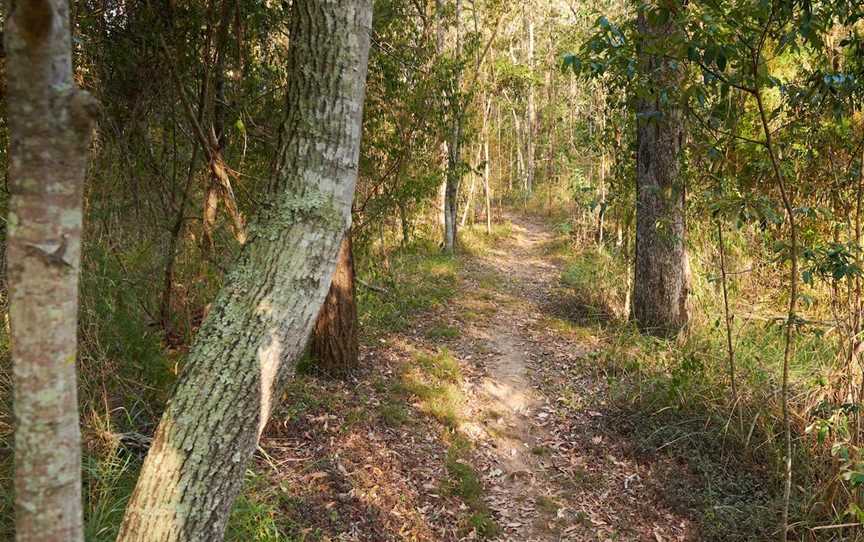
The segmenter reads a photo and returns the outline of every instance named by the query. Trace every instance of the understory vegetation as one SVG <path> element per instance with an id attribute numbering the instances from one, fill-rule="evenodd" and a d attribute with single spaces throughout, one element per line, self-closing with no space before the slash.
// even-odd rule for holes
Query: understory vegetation
<path id="1" fill-rule="evenodd" d="M 690 479 L 682 479 L 680 471 L 666 473 L 670 498 L 685 509 L 695 512 L 705 540 L 758 540 L 773 538 L 777 527 L 772 520 L 783 501 L 784 451 L 780 390 L 784 347 L 782 300 L 764 295 L 776 291 L 776 261 L 768 248 L 754 251 L 747 230 L 727 236 L 726 261 L 730 269 L 745 270 L 729 277 L 736 393 L 730 391 L 729 353 L 718 274 L 719 258 L 718 250 L 696 251 L 692 260 L 694 317 L 685 335 L 671 342 L 640 333 L 627 311 L 628 283 L 619 279 L 628 270 L 630 255 L 614 240 L 601 244 L 580 238 L 574 232 L 592 228 L 577 211 L 561 212 L 547 219 L 562 235 L 547 247 L 547 252 L 562 262 L 561 282 L 566 293 L 549 324 L 592 345 L 581 365 L 607 383 L 606 396 L 613 407 L 616 431 L 635 440 L 638 454 L 669 454 L 686 464 Z M 831 408 L 830 389 L 838 374 L 838 331 L 828 315 L 813 306 L 799 329 L 794 355 L 790 361 L 795 477 L 791 514 L 801 530 L 818 539 L 858 540 L 842 526 L 854 529 L 859 509 L 853 504 L 857 463 L 853 458 L 855 452 L 843 435 L 849 435 L 847 415 L 855 412 L 854 404 Z M 713 232 L 690 231 L 691 242 L 697 246 Z M 818 529 L 827 520 L 838 527 Z M 618 271 L 598 274 L 597 269 Z"/>
<path id="2" fill-rule="evenodd" d="M 296 0 L 277 2 L 257 0 L 18 0 L 0 9 L 0 216 L 0 540 L 92 542 L 219 542 L 453 542 L 467 540 L 864 541 L 864 4 L 859 0 Z"/>

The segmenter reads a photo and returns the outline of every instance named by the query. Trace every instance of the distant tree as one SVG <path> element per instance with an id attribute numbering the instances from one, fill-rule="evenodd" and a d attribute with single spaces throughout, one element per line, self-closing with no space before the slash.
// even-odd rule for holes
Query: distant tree
<path id="1" fill-rule="evenodd" d="M 371 0 L 294 0 L 290 32 L 292 39 L 288 54 L 288 77 L 284 138 L 278 151 L 279 161 L 260 215 L 250 228 L 248 240 L 200 330 L 190 352 L 173 397 L 166 408 L 127 509 L 118 541 L 212 541 L 222 539 L 232 503 L 242 487 L 246 466 L 296 360 L 305 347 L 336 267 L 337 251 L 351 220 L 351 206 L 357 174 L 371 19 Z"/>
<path id="2" fill-rule="evenodd" d="M 455 41 L 453 53 L 457 66 L 454 72 L 450 90 L 447 97 L 450 103 L 450 123 L 447 144 L 447 159 L 445 177 L 444 219 L 444 251 L 450 253 L 455 251 L 458 235 L 458 202 L 463 171 L 462 166 L 462 149 L 464 134 L 464 106 L 461 94 L 462 76 L 460 63 L 462 55 L 463 41 L 461 20 L 462 12 L 462 0 L 455 0 Z"/>
<path id="3" fill-rule="evenodd" d="M 78 292 L 82 222 L 82 197 L 95 102 L 89 94 L 74 87 L 68 2 L 64 0 L 33 0 L 8 3 L 5 43 L 8 92 L 6 110 L 10 140 L 8 170 L 10 200 L 6 233 L 13 370 L 14 374 L 16 539 L 22 542 L 79 541 L 83 539 L 81 491 L 81 451 L 76 382 Z"/>

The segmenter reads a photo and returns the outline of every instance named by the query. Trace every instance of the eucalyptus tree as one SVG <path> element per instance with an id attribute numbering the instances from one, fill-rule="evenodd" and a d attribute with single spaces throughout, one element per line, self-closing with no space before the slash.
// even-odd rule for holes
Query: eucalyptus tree
<path id="1" fill-rule="evenodd" d="M 637 139 L 636 170 L 636 250 L 632 309 L 634 320 L 644 332 L 669 337 L 675 336 L 685 328 L 689 320 L 688 297 L 690 286 L 690 273 L 686 243 L 685 208 L 686 184 L 682 167 L 682 145 L 686 135 L 683 111 L 674 90 L 684 81 L 684 68 L 681 62 L 669 58 L 667 47 L 681 35 L 681 18 L 685 6 L 678 0 L 661 0 L 659 9 L 641 9 L 637 15 L 638 57 L 638 70 L 645 80 L 636 97 Z"/>
<path id="2" fill-rule="evenodd" d="M 11 328 L 11 352 L 14 374 L 16 539 L 22 542 L 83 540 L 81 489 L 81 452 L 76 377 L 78 292 L 83 208 L 82 199 L 96 101 L 87 93 L 76 88 L 73 74 L 69 8 L 67 0 L 34 0 L 30 2 L 8 2 L 5 35 L 6 70 L 8 90 L 6 109 L 10 141 L 8 171 L 10 200 L 6 234 Z"/>
<path id="3" fill-rule="evenodd" d="M 464 125 L 466 104 L 463 96 L 462 83 L 464 39 L 462 21 L 462 0 L 455 0 L 455 12 L 454 16 L 455 36 L 452 55 L 454 61 L 452 75 L 446 97 L 448 104 L 448 115 L 449 123 L 447 139 L 447 158 L 445 176 L 444 220 L 444 251 L 450 253 L 455 251 L 457 239 L 458 217 L 458 201 L 461 183 L 464 171 L 464 166 L 462 162 L 462 150 L 465 126 Z"/>
<path id="4" fill-rule="evenodd" d="M 304 348 L 331 281 L 339 248 L 351 220 L 351 208 L 357 173 L 372 10 L 370 0 L 298 0 L 293 5 L 290 33 L 293 37 L 287 59 L 289 78 L 282 140 L 269 193 L 256 221 L 249 227 L 249 237 L 194 342 L 172 398 L 163 415 L 126 512 L 118 540 L 212 541 L 222 539 L 232 502 L 242 487 L 246 466 L 297 359 Z"/>
<path id="5" fill-rule="evenodd" d="M 315 368 L 318 373 L 332 377 L 344 376 L 356 368 L 359 362 L 358 316 L 357 311 L 355 273 L 351 234 L 348 232 L 341 243 L 338 254 L 336 268 L 333 274 L 329 290 L 316 320 L 310 342 L 310 351 L 315 360 Z"/>
<path id="6" fill-rule="evenodd" d="M 692 84 L 686 91 L 698 105 L 710 104 L 699 118 L 715 136 L 724 138 L 727 145 L 742 143 L 755 151 L 755 164 L 774 189 L 768 195 L 780 204 L 784 217 L 778 219 L 782 237 L 775 242 L 779 261 L 788 263 L 787 297 L 788 301 L 785 320 L 780 399 L 784 432 L 784 494 L 778 538 L 785 541 L 788 535 L 793 473 L 793 432 L 790 410 L 790 377 L 795 331 L 800 324 L 799 305 L 802 259 L 819 259 L 819 225 L 805 204 L 797 202 L 807 194 L 800 179 L 792 180 L 800 168 L 796 163 L 796 148 L 812 128 L 805 126 L 807 119 L 838 103 L 837 96 L 855 85 L 855 78 L 833 66 L 812 71 L 806 67 L 781 76 L 774 60 L 785 55 L 808 54 L 818 58 L 826 53 L 825 38 L 839 28 L 851 29 L 864 14 L 857 2 L 833 1 L 820 2 L 773 0 L 757 4 L 734 2 L 722 5 L 707 1 L 696 1 L 682 50 L 703 76 L 701 84 Z M 806 277 L 818 272 L 829 275 L 833 281 L 858 278 L 861 272 L 850 252 L 860 252 L 860 226 L 853 246 L 836 243 L 832 243 L 831 257 L 813 266 Z M 749 103 L 757 129 L 751 134 L 739 133 Z M 741 106 L 736 112 L 720 105 L 731 92 L 739 95 Z M 733 118 L 731 130 L 723 130 L 719 112 Z M 834 109 L 835 118 L 851 115 L 853 109 Z M 805 149 L 801 161 L 811 160 L 815 149 Z M 807 231 L 806 242 L 801 233 L 804 226 Z M 725 154 L 715 151 L 714 156 L 722 158 Z"/>
<path id="7" fill-rule="evenodd" d="M 837 168 L 813 135 L 833 123 L 830 132 L 847 125 L 860 106 L 860 86 L 855 75 L 844 68 L 861 51 L 859 23 L 864 14 L 859 3 L 840 0 L 817 1 L 717 2 L 699 0 L 688 3 L 686 11 L 668 3 L 646 7 L 635 22 L 617 25 L 601 17 L 597 31 L 578 57 L 569 57 L 568 64 L 589 75 L 609 74 L 618 81 L 645 74 L 645 43 L 660 29 L 675 22 L 675 32 L 662 41 L 662 64 L 676 68 L 674 99 L 696 136 L 688 147 L 702 171 L 689 177 L 689 182 L 706 181 L 705 199 L 697 203 L 711 210 L 723 249 L 723 222 L 756 222 L 774 246 L 778 265 L 787 265 L 788 274 L 780 293 L 787 302 L 783 325 L 779 404 L 783 434 L 782 471 L 785 479 L 778 537 L 786 541 L 789 532 L 794 449 L 790 395 L 795 333 L 804 322 L 800 315 L 800 283 L 824 279 L 836 290 L 845 281 L 850 299 L 860 283 L 860 189 L 857 174 L 850 187 L 835 180 L 836 187 L 817 186 L 816 181 L 805 182 L 806 171 L 815 174 L 812 163 L 820 159 L 829 171 Z M 832 206 L 848 214 L 826 229 L 828 211 L 820 208 L 826 195 L 837 188 L 848 191 L 859 203 L 844 206 L 832 195 Z M 729 312 L 730 300 L 723 278 L 730 370 L 734 385 L 734 347 Z M 841 456 L 853 454 L 860 434 L 834 443 Z M 855 480 L 861 468 L 846 460 L 840 467 L 842 479 Z M 836 415 L 858 428 L 857 414 L 839 409 Z M 630 88 L 639 101 L 646 94 L 645 81 Z M 839 34 L 848 36 L 830 48 L 826 42 Z M 842 242 L 841 230 L 846 230 L 850 242 Z M 726 277 L 725 258 L 721 259 L 721 274 Z M 860 163 L 860 158 L 850 154 L 850 163 Z M 634 49 L 637 43 L 643 46 L 641 57 Z M 854 360 L 854 345 L 846 350 Z M 636 284 L 641 279 L 637 264 Z M 667 90 L 669 104 L 674 96 Z M 677 142 L 679 154 L 685 148 Z M 843 400 L 853 396 L 850 390 Z"/>
<path id="8" fill-rule="evenodd" d="M 685 65 L 673 56 L 683 38 L 684 4 L 675 0 L 662 0 L 658 3 L 639 6 L 633 23 L 620 25 L 600 16 L 597 32 L 585 44 L 579 56 L 567 55 L 565 64 L 588 78 L 607 78 L 606 84 L 626 92 L 627 104 L 636 120 L 635 182 L 636 186 L 636 249 L 632 303 L 632 314 L 638 326 L 646 333 L 667 337 L 675 337 L 687 326 L 689 319 L 688 297 L 690 286 L 690 273 L 686 242 L 686 185 L 683 164 L 683 143 L 686 135 L 685 122 L 679 89 L 685 79 Z"/>

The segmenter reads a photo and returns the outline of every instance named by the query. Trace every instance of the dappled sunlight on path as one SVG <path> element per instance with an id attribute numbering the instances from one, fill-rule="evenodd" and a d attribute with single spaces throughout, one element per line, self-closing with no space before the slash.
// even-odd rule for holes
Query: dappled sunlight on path
<path id="1" fill-rule="evenodd" d="M 598 392 L 598 385 L 578 370 L 589 347 L 544 327 L 550 308 L 560 295 L 559 266 L 543 250 L 556 238 L 543 223 L 528 218 L 512 216 L 512 235 L 468 264 L 460 301 L 452 308 L 454 321 L 482 301 L 494 306 L 490 317 L 469 319 L 454 346 L 459 358 L 475 369 L 476 376 L 465 383 L 468 406 L 459 430 L 475 442 L 477 459 L 488 494 L 486 498 L 503 531 L 498 541 L 696 540 L 690 521 L 667 509 L 652 485 L 652 466 L 626 456 L 627 443 L 619 443 L 601 429 L 604 418 Z M 566 380 L 580 395 L 581 409 L 562 409 L 556 390 L 542 382 Z"/>

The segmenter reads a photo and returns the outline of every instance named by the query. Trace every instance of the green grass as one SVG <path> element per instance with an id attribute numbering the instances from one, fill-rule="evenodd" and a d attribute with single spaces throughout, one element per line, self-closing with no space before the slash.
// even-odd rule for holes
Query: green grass
<path id="1" fill-rule="evenodd" d="M 567 309 L 570 317 L 582 322 L 621 320 L 629 310 L 625 307 L 627 281 L 622 279 L 628 274 L 626 265 L 612 254 L 605 251 L 586 250 L 571 258 L 562 274 L 561 281 L 571 295 Z"/>
<path id="2" fill-rule="evenodd" d="M 85 508 L 85 539 L 89 542 L 113 542 L 116 538 L 127 503 L 134 489 L 141 464 L 138 459 L 117 450 L 98 457 L 90 454 L 85 454 L 83 461 Z"/>
<path id="3" fill-rule="evenodd" d="M 460 229 L 459 249 L 473 255 L 481 255 L 497 247 L 503 241 L 513 236 L 513 225 L 509 222 L 497 223 L 492 225 L 491 233 L 487 233 L 485 224 L 476 224 Z"/>
<path id="4" fill-rule="evenodd" d="M 447 453 L 445 464 L 448 475 L 442 486 L 443 493 L 459 497 L 471 511 L 468 521 L 468 530 L 475 530 L 481 538 L 493 538 L 500 533 L 500 528 L 493 518 L 489 509 L 484 500 L 485 491 L 478 474 L 470 464 L 468 460 L 471 448 L 470 442 L 459 436 L 454 436 Z"/>
<path id="5" fill-rule="evenodd" d="M 394 402 L 389 402 L 378 406 L 378 415 L 382 422 L 388 426 L 396 428 L 402 426 L 410 420 L 410 416 L 407 408 L 401 404 Z"/>
<path id="6" fill-rule="evenodd" d="M 698 300 L 691 328 L 685 338 L 672 342 L 645 336 L 624 320 L 625 264 L 620 255 L 590 248 L 565 251 L 553 244 L 566 264 L 560 283 L 569 295 L 567 317 L 550 320 L 549 326 L 572 336 L 594 336 L 597 349 L 583 359 L 583 367 L 608 383 L 608 394 L 617 417 L 614 430 L 627 434 L 645 454 L 669 454 L 689 466 L 689 477 L 682 477 L 680 472 L 670 472 L 663 483 L 668 485 L 667 500 L 696 517 L 704 540 L 746 540 L 770 538 L 778 520 L 784 458 L 780 401 L 778 395 L 783 358 L 783 328 L 775 323 L 738 317 L 734 321 L 736 376 L 740 397 L 736 403 L 731 395 L 722 307 L 715 286 L 703 279 L 699 265 L 694 265 L 694 299 Z M 836 369 L 836 352 L 833 340 L 828 340 L 818 329 L 800 328 L 795 335 L 795 349 L 790 365 L 793 394 L 792 410 L 807 418 L 807 396 Z M 795 426 L 795 485 L 807 488 L 819 488 L 831 460 L 824 448 L 815 447 L 797 422 Z M 792 517 L 803 525 L 848 522 L 841 514 L 818 517 L 808 510 L 807 500 L 821 498 L 810 489 L 793 492 Z M 738 314 L 746 314 L 752 310 L 742 296 L 735 308 Z M 579 410 L 585 407 L 578 400 L 569 407 Z M 566 400 L 571 393 L 566 389 L 559 394 Z M 572 390 L 572 397 L 580 397 L 582 390 Z"/>
<path id="7" fill-rule="evenodd" d="M 378 267 L 360 273 L 363 281 L 384 288 L 386 293 L 371 290 L 362 286 L 358 286 L 358 306 L 360 327 L 368 340 L 405 329 L 410 322 L 410 318 L 420 312 L 440 305 L 454 296 L 457 288 L 458 257 L 443 254 L 434 243 L 419 241 L 407 247 L 399 249 L 389 257 L 390 268 L 387 272 Z"/>
<path id="8" fill-rule="evenodd" d="M 459 330 L 445 324 L 436 324 L 426 331 L 426 336 L 431 340 L 448 340 L 457 338 L 460 334 Z"/>
<path id="9" fill-rule="evenodd" d="M 272 486 L 265 477 L 253 475 L 247 479 L 245 490 L 234 503 L 227 526 L 225 540 L 229 542 L 301 542 L 307 538 L 296 538 L 288 534 L 293 530 L 293 525 L 284 525 L 285 520 L 284 515 L 279 507 L 281 488 Z"/>
<path id="10" fill-rule="evenodd" d="M 415 367 L 404 374 L 402 378 L 402 390 L 418 398 L 421 411 L 433 417 L 451 429 L 458 427 L 461 419 L 461 413 L 465 399 L 461 390 L 462 373 L 457 360 L 447 350 L 442 350 L 434 354 L 418 353 L 415 357 Z"/>

